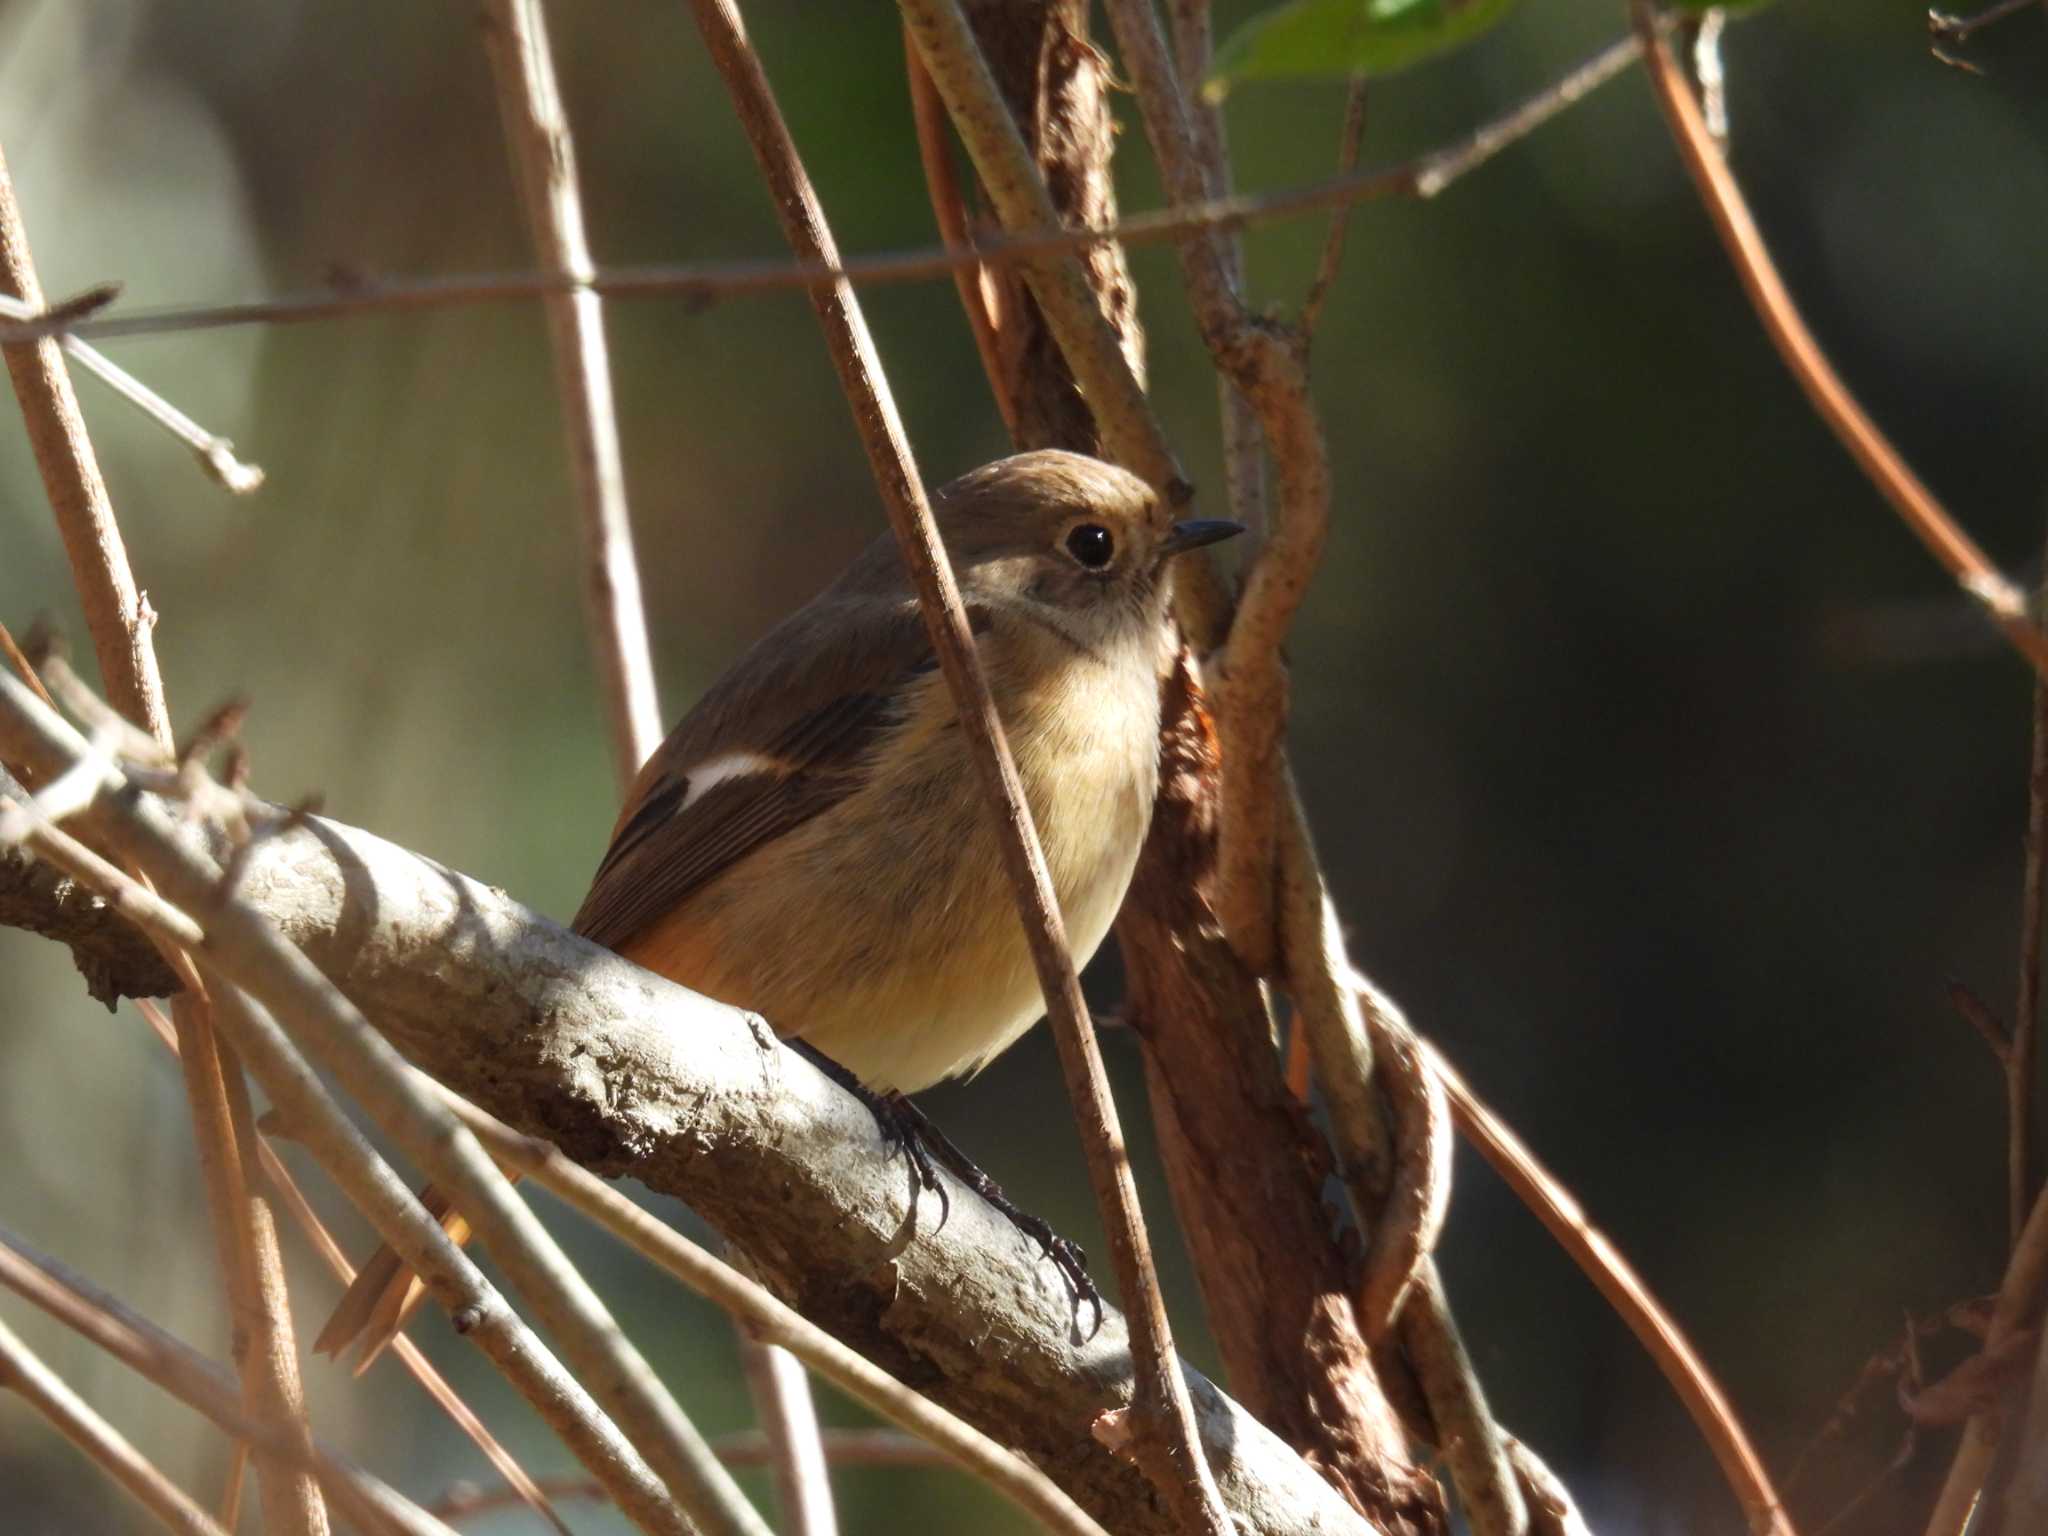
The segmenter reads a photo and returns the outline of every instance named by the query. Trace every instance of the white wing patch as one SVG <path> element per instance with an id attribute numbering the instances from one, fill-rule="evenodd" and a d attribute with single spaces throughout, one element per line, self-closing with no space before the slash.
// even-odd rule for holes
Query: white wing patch
<path id="1" fill-rule="evenodd" d="M 780 778 L 789 773 L 789 765 L 782 760 L 754 752 L 739 751 L 719 755 L 691 767 L 685 774 L 687 790 L 677 814 L 688 809 L 719 785 L 727 781 L 753 775 L 765 775 Z"/>

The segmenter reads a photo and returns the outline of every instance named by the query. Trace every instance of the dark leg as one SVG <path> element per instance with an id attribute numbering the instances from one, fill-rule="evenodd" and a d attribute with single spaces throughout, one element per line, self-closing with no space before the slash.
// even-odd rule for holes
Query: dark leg
<path id="1" fill-rule="evenodd" d="M 929 1123 L 901 1094 L 879 1094 L 867 1088 L 848 1070 L 816 1048 L 799 1039 L 786 1039 L 784 1043 L 861 1101 L 869 1111 L 884 1142 L 908 1161 L 916 1187 L 935 1193 L 941 1201 L 940 1227 L 950 1215 L 950 1199 L 923 1135 Z"/>
<path id="2" fill-rule="evenodd" d="M 939 1162 L 998 1211 L 1019 1230 L 1037 1242 L 1068 1284 L 1074 1298 L 1077 1324 L 1079 1311 L 1083 1304 L 1093 1309 L 1095 1321 L 1085 1337 L 1092 1338 L 1101 1325 L 1103 1305 L 1100 1293 L 1087 1270 L 1085 1251 L 1077 1244 L 1056 1234 L 1047 1222 L 1017 1205 L 993 1178 L 981 1169 L 912 1102 L 899 1096 L 896 1100 L 916 1137 L 924 1143 Z"/>
<path id="3" fill-rule="evenodd" d="M 1074 1297 L 1077 1327 L 1083 1304 L 1093 1309 L 1094 1322 L 1086 1337 L 1093 1338 L 1104 1316 L 1101 1296 L 1087 1270 L 1085 1253 L 1080 1246 L 1055 1234 L 1048 1222 L 1022 1209 L 909 1099 L 897 1093 L 879 1094 L 861 1084 L 847 1069 L 799 1039 L 784 1042 L 857 1097 L 869 1109 L 884 1140 L 903 1152 L 921 1186 L 938 1194 L 941 1200 L 941 1227 L 950 1213 L 947 1193 L 937 1174 L 934 1159 L 1000 1212 L 1011 1224 L 1038 1243 L 1068 1285 Z"/>

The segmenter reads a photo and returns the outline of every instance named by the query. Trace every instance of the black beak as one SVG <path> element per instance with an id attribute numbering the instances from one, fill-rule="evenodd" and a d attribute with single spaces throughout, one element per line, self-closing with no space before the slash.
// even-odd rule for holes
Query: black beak
<path id="1" fill-rule="evenodd" d="M 1201 519 L 1175 523 L 1157 548 L 1158 557 L 1162 559 L 1237 536 L 1246 531 L 1243 524 L 1227 519 Z"/>

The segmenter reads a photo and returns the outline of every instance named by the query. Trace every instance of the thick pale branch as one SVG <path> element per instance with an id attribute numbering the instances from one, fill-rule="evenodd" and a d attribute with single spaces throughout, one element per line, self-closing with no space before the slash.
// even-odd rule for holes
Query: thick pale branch
<path id="1" fill-rule="evenodd" d="M 1071 1294 L 1035 1245 L 962 1185 L 949 1183 L 951 1218 L 934 1231 L 929 1203 L 914 1214 L 905 1167 L 880 1140 L 868 1110 L 780 1043 L 761 1019 L 670 985 L 559 928 L 503 894 L 366 833 L 316 818 L 261 843 L 246 862 L 238 897 L 282 929 L 418 1066 L 516 1127 L 554 1142 L 579 1164 L 686 1199 L 733 1242 L 772 1290 L 861 1353 L 1032 1459 L 1096 1517 L 1132 1534 L 1176 1529 L 1140 1474 L 1093 1441 L 1088 1430 L 1101 1414 L 1130 1405 L 1133 1384 L 1127 1330 L 1113 1310 L 1088 1340 L 1077 1340 Z M 1210 1464 L 1243 1536 L 1369 1531 L 1338 1494 L 1273 1435 L 1193 1370 L 1184 1368 Z M 0 755 L 60 772 L 78 753 L 74 737 L 42 730 L 27 691 L 0 678 Z M 172 822 L 144 797 L 102 796 L 95 819 L 155 841 Z"/>

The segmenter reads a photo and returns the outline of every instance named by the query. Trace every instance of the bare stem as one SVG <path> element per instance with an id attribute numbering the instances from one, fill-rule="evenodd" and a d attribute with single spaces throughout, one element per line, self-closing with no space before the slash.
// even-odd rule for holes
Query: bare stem
<path id="1" fill-rule="evenodd" d="M 977 654 L 968 621 L 909 446 L 851 284 L 841 281 L 809 291 L 914 587 L 988 802 L 998 818 L 1003 855 L 1050 1017 L 1123 1298 L 1131 1316 L 1137 1379 L 1138 1448 L 1155 1483 L 1187 1529 L 1227 1535 L 1232 1528 L 1201 1447 L 1159 1287 L 1125 1145 L 1038 836 Z M 837 250 L 817 197 L 732 0 L 693 0 L 693 11 L 754 151 L 791 244 L 801 258 L 837 266 Z M 1082 300 L 1099 316 L 1084 278 L 1074 272 Z M 947 81 L 933 68 L 943 96 Z"/>
<path id="2" fill-rule="evenodd" d="M 1233 182 L 1222 104 L 1201 94 L 1201 85 L 1210 73 L 1213 51 L 1212 0 L 1172 0 L 1169 9 L 1181 93 L 1188 104 L 1196 151 L 1204 176 L 1205 197 L 1211 199 L 1229 195 Z M 1219 370 L 1216 382 L 1222 427 L 1222 448 L 1231 514 L 1251 531 L 1253 553 L 1263 543 L 1268 526 L 1265 445 L 1256 410 L 1237 381 Z M 1242 294 L 1246 282 L 1242 231 L 1219 233 L 1224 264 L 1234 289 Z M 1340 173 L 1355 169 L 1355 152 L 1350 163 L 1340 166 Z"/>
<path id="3" fill-rule="evenodd" d="M 159 751 L 168 755 L 173 742 L 151 634 L 155 618 L 133 580 L 117 521 L 57 341 L 44 340 L 3 349 L 65 549 L 109 696 L 120 713 L 151 736 Z M 285 1279 L 271 1210 L 248 1186 L 235 1121 L 237 1094 L 246 1092 L 233 1057 L 217 1049 L 204 996 L 192 986 L 172 1008 L 181 1041 L 180 1062 L 226 1295 L 246 1402 L 252 1411 L 308 1437 Z M 292 1465 L 267 1457 L 258 1464 L 266 1536 L 326 1536 L 327 1512 L 315 1481 Z M 40 308 L 43 298 L 5 159 L 0 159 L 0 280 L 21 304 Z M 165 950 L 175 970 L 180 960 Z"/>
<path id="4" fill-rule="evenodd" d="M 589 285 L 595 269 L 586 238 L 572 137 L 555 76 L 540 0 L 482 0 L 482 35 L 496 81 L 501 120 L 539 264 L 567 285 L 545 298 L 556 378 L 579 509 L 586 617 L 608 718 L 618 780 L 625 793 L 663 735 L 633 541 L 600 298 Z"/>
<path id="5" fill-rule="evenodd" d="M 221 1524 L 195 1502 L 49 1369 L 4 1323 L 0 1321 L 0 1388 L 11 1388 L 168 1529 L 183 1536 L 226 1536 Z"/>
<path id="6" fill-rule="evenodd" d="M 0 322 L 0 344 L 64 335 L 106 339 L 256 324 L 299 323 L 358 313 L 444 308 L 507 302 L 584 289 L 612 299 L 668 297 L 708 304 L 739 296 L 804 289 L 836 280 L 875 285 L 949 279 L 957 270 L 1014 263 L 1114 242 L 1134 246 L 1174 243 L 1204 231 L 1240 229 L 1389 197 L 1433 198 L 1627 67 L 1640 53 L 1638 41 L 1628 36 L 1511 111 L 1420 157 L 1381 168 L 1268 193 L 1237 195 L 1139 214 L 1099 228 L 1063 228 L 1035 223 L 963 249 L 922 248 L 850 258 L 830 264 L 762 260 L 597 268 L 586 281 L 546 272 L 474 273 L 407 279 L 359 277 L 327 289 L 239 302 L 101 314 L 105 299 L 83 310 L 43 309 L 35 321 Z"/>
<path id="7" fill-rule="evenodd" d="M 2038 1323 L 2048 1291 L 2048 1189 L 2037 1197 L 2009 1260 L 1984 1339 L 1983 1351 L 1988 1357 L 2013 1346 L 2016 1335 Z M 1962 1536 L 1980 1496 L 2003 1438 L 2003 1414 L 1996 1407 L 1970 1417 L 1935 1508 L 1926 1528 L 1927 1536 Z"/>
<path id="8" fill-rule="evenodd" d="M 1795 1536 L 1793 1526 L 1766 1471 L 1719 1386 L 1684 1335 L 1610 1241 L 1588 1222 L 1577 1202 L 1539 1162 L 1514 1133 L 1489 1110 L 1439 1052 L 1425 1043 L 1422 1047 L 1430 1069 L 1442 1080 L 1460 1131 L 1540 1221 L 1616 1311 L 1671 1384 L 1711 1450 L 1754 1531 L 1767 1536 Z"/>
<path id="9" fill-rule="evenodd" d="M 368 1533 L 400 1532 L 407 1536 L 454 1536 L 448 1527 L 366 1472 L 316 1442 L 308 1453 L 284 1426 L 253 1417 L 241 1405 L 234 1379 L 211 1361 L 6 1230 L 0 1228 L 0 1286 L 19 1295 L 236 1437 L 312 1468 L 331 1500 Z"/>
<path id="10" fill-rule="evenodd" d="M 190 450 L 203 470 L 230 494 L 247 495 L 263 486 L 266 476 L 261 466 L 236 458 L 231 440 L 205 429 L 160 394 L 86 342 L 72 335 L 60 339 L 66 356 L 95 377 Z M 34 320 L 46 312 L 19 300 L 0 296 L 0 317 L 19 321 Z"/>
<path id="11" fill-rule="evenodd" d="M 2048 680 L 2037 675 L 2032 692 L 2033 720 L 2028 779 L 2028 807 L 2025 840 L 2019 974 L 2015 1012 L 2001 1057 L 2007 1093 L 2008 1147 L 2008 1200 L 2010 1241 L 2016 1244 L 2034 1197 L 2036 1094 L 2041 1003 L 2044 895 L 2048 893 Z"/>
<path id="12" fill-rule="evenodd" d="M 1848 390 L 1805 323 L 1781 277 L 1721 151 L 1707 131 L 1699 106 L 1660 30 L 1652 0 L 1631 0 L 1631 16 L 1641 41 L 1655 91 L 1682 158 L 1764 330 L 1813 407 L 1910 530 L 1979 605 L 2014 648 L 2041 676 L 2048 677 L 2048 635 L 2029 618 L 2023 593 L 2001 573 L 1910 468 Z"/>
<path id="13" fill-rule="evenodd" d="M 944 108 L 911 34 L 905 29 L 906 80 L 924 177 L 940 236 L 949 251 L 967 249 L 971 243 L 962 193 L 947 132 Z M 953 268 L 955 287 L 998 409 L 1013 442 L 1018 436 L 1019 412 L 1003 366 L 995 320 L 984 279 L 986 269 L 978 263 Z"/>
<path id="14" fill-rule="evenodd" d="M 122 539 L 59 346 L 50 340 L 1 348 L 28 428 L 32 450 L 56 519 L 110 701 L 125 716 L 168 747 L 172 737 L 151 637 L 155 616 L 134 583 Z M 0 289 L 27 306 L 39 310 L 44 302 L 5 157 L 0 157 Z"/>
<path id="15" fill-rule="evenodd" d="M 1351 205 L 1341 205 L 1332 212 L 1314 278 L 1305 297 L 1299 324 L 1304 335 L 1312 339 L 1319 325 L 1327 298 L 1341 269 L 1348 228 Z M 1355 170 L 1362 148 L 1367 112 L 1367 82 L 1361 75 L 1350 80 L 1340 141 L 1338 175 L 1349 175 Z"/>
<path id="16" fill-rule="evenodd" d="M 528 1503 L 537 1515 L 564 1536 L 571 1536 L 558 1513 L 553 1510 L 532 1478 L 489 1431 L 409 1338 L 401 1335 L 394 1340 L 394 1351 L 410 1374 L 471 1440 L 506 1481 L 508 1497 Z M 345 1288 L 354 1277 L 354 1269 L 270 1143 L 259 1137 L 256 1142 L 262 1174 L 329 1270 Z M 160 1042 L 175 1055 L 179 1051 L 174 1027 L 161 1008 L 144 998 L 137 1008 Z"/>

